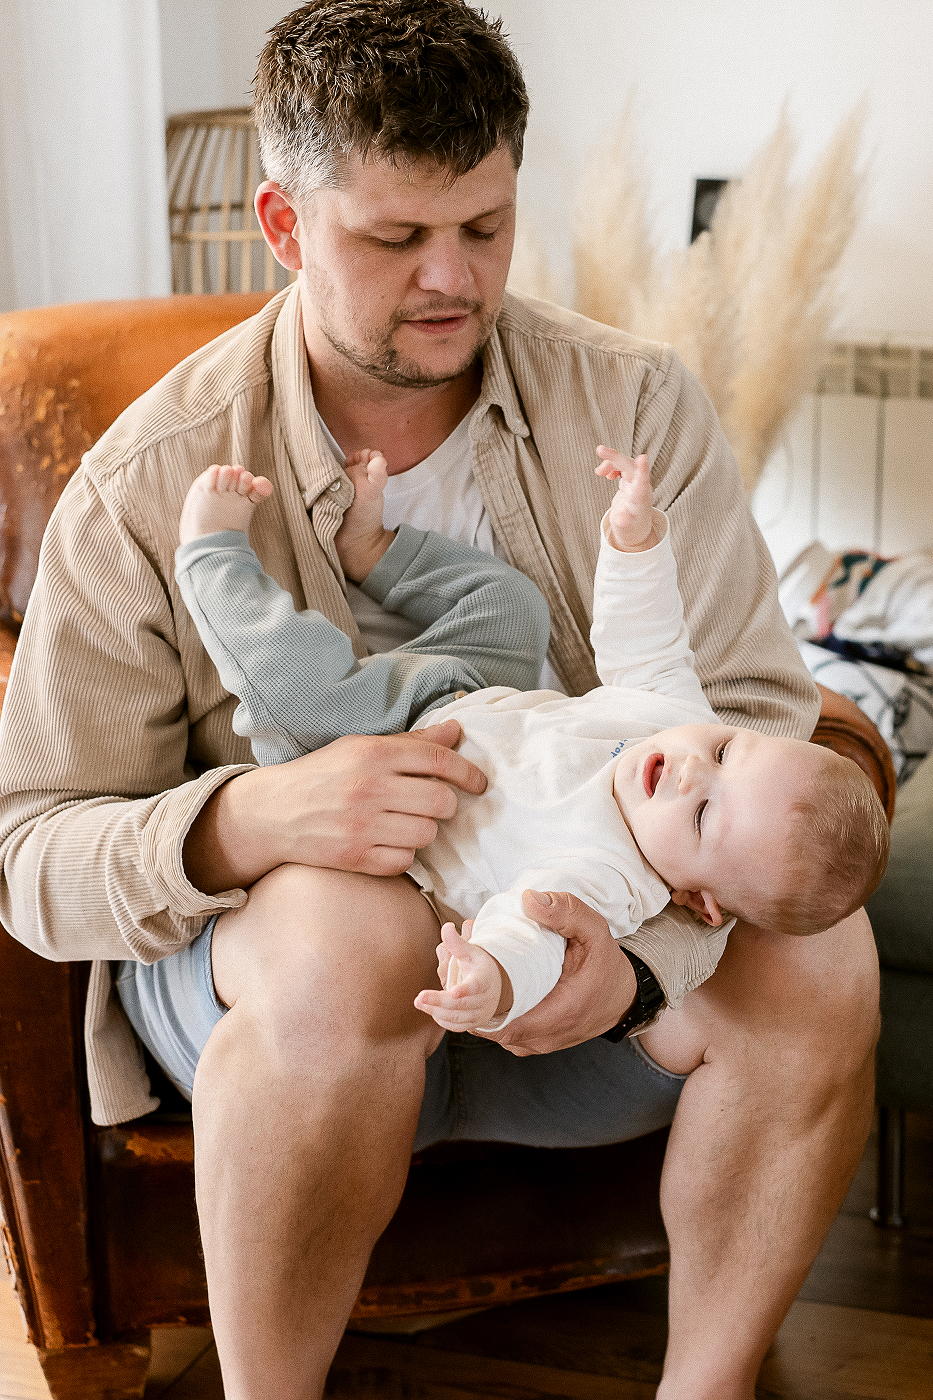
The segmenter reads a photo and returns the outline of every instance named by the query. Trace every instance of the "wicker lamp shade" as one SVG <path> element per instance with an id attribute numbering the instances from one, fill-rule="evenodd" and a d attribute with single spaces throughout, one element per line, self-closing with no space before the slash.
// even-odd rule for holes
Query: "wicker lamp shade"
<path id="1" fill-rule="evenodd" d="M 167 124 L 167 158 L 173 285 L 174 293 L 273 291 L 286 286 L 294 275 L 277 263 L 264 240 L 253 207 L 253 197 L 262 177 L 257 138 L 249 107 L 190 113 L 171 117 Z"/>

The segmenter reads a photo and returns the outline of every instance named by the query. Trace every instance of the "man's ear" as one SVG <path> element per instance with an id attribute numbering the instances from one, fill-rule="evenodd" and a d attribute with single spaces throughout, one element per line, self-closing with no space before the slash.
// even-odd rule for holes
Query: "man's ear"
<path id="1" fill-rule="evenodd" d="M 672 890 L 671 899 L 674 904 L 688 907 L 712 927 L 718 927 L 723 921 L 724 915 L 716 900 L 708 891 L 692 891 Z"/>
<path id="2" fill-rule="evenodd" d="M 298 212 L 279 185 L 271 181 L 264 181 L 257 189 L 254 201 L 257 217 L 265 239 L 278 262 L 289 270 L 296 271 L 302 267 L 300 248 L 295 233 L 298 222 Z"/>

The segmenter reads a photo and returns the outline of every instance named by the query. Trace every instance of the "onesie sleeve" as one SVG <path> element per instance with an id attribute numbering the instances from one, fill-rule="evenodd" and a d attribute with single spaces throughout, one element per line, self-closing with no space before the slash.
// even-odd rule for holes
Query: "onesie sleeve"
<path id="1" fill-rule="evenodd" d="M 629 553 L 615 549 L 608 541 L 604 516 L 594 586 L 594 618 L 590 636 L 600 680 L 606 687 L 628 687 L 695 702 L 715 720 L 694 669 L 694 660 L 684 619 L 668 522 L 662 512 L 654 511 L 655 531 L 663 537 L 649 550 Z"/>
<path id="2" fill-rule="evenodd" d="M 475 919 L 471 940 L 492 954 L 508 973 L 513 989 L 513 1005 L 508 1015 L 495 1025 L 482 1030 L 498 1030 L 539 1003 L 558 982 L 563 962 L 565 940 L 526 915 L 520 898 L 525 889 L 559 890 L 571 893 L 607 917 L 615 937 L 633 934 L 647 914 L 640 891 L 618 868 L 600 860 L 589 862 L 585 871 L 581 870 L 578 857 L 571 862 L 558 859 L 541 866 L 524 870 L 509 890 L 494 896 L 483 905 Z"/>
<path id="3" fill-rule="evenodd" d="M 639 893 L 619 871 L 608 865 L 596 865 L 586 873 L 556 865 L 526 871 L 510 890 L 487 900 L 475 919 L 471 940 L 492 954 L 508 973 L 513 989 L 513 1005 L 508 1014 L 493 1025 L 480 1028 L 485 1031 L 499 1030 L 539 1003 L 555 986 L 562 971 L 565 940 L 525 914 L 520 895 L 525 889 L 558 890 L 571 893 L 606 917 L 614 937 L 642 959 L 654 974 L 664 994 L 667 1007 L 679 1008 L 685 996 L 712 975 L 723 953 L 728 934 L 735 922 L 733 917 L 715 929 L 670 904 L 647 919 Z"/>

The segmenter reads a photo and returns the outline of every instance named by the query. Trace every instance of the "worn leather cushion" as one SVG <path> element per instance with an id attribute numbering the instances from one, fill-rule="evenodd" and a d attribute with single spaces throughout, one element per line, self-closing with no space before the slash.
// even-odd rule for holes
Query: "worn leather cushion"
<path id="1" fill-rule="evenodd" d="M 891 854 L 886 873 L 879 887 L 866 906 L 874 929 L 882 967 L 933 975 L 933 757 L 932 753 L 899 792 L 892 830 Z M 933 1046 L 933 1023 L 931 1019 L 926 1030 Z"/>

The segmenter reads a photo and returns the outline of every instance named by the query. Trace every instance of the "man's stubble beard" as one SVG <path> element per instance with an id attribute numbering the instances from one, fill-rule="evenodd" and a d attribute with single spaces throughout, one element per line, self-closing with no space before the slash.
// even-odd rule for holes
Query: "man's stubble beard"
<path id="1" fill-rule="evenodd" d="M 499 306 L 487 313 L 481 322 L 474 344 L 457 367 L 442 374 L 433 374 L 425 371 L 413 361 L 406 361 L 391 342 L 394 335 L 406 318 L 396 319 L 377 346 L 369 350 L 364 350 L 341 339 L 329 323 L 326 303 L 322 298 L 317 305 L 318 327 L 334 351 L 343 359 L 364 375 L 389 386 L 403 388 L 425 388 L 438 387 L 459 379 L 471 369 L 492 335 L 499 313 Z M 472 307 L 428 308 L 423 314 L 444 310 L 451 315 L 475 312 L 478 308 Z"/>

